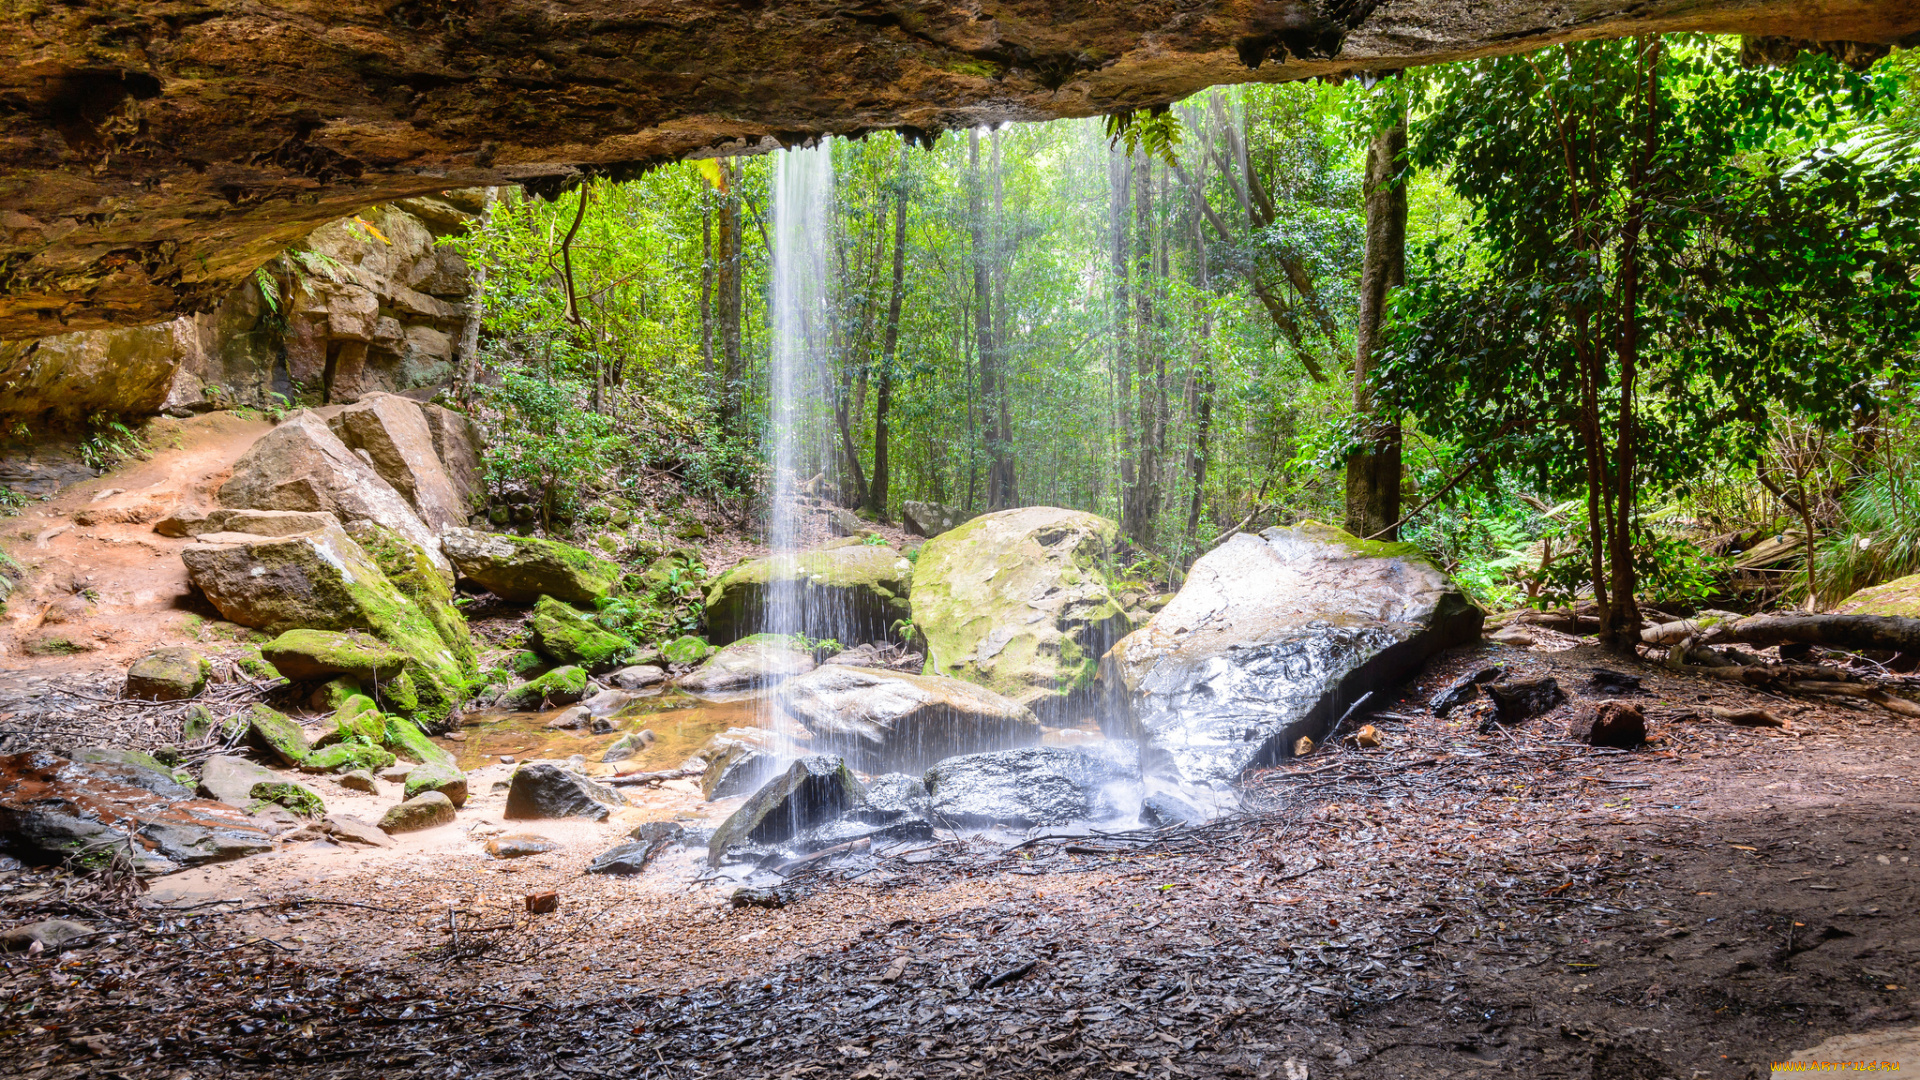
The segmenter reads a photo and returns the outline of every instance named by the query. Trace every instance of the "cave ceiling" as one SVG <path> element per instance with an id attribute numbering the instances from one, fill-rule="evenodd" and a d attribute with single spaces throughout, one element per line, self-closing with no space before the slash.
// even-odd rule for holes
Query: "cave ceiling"
<path id="1" fill-rule="evenodd" d="M 359 0 L 0 0 L 0 339 L 147 323 L 211 306 L 245 274 L 320 224 L 383 201 L 457 187 L 516 183 L 553 191 L 586 173 L 625 176 L 664 160 L 759 151 L 824 135 L 900 129 L 919 135 L 991 122 L 1089 116 L 1168 102 L 1210 85 L 1386 70 L 1579 39 L 1660 31 L 1730 33 L 1807 43 L 1891 44 L 1920 38 L 1920 0 L 1268 0 L 401 0 L 392 4 Z"/>

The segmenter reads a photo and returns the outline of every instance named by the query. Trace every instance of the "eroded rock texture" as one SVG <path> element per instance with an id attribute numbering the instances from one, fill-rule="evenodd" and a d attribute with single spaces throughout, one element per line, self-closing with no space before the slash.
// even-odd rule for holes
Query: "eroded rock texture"
<path id="1" fill-rule="evenodd" d="M 212 308 L 252 268 L 320 224 L 389 200 L 478 184 L 520 183 L 551 192 L 589 167 L 612 174 L 687 155 L 752 151 L 817 135 L 902 127 L 921 133 L 991 121 L 1089 115 L 1168 101 L 1212 84 L 1394 67 L 1596 36 L 1656 30 L 1697 30 L 1787 38 L 1756 53 L 1764 59 L 1791 52 L 1799 41 L 1887 43 L 1920 31 L 1920 0 L 1588 0 L 1576 5 L 1529 0 L 884 0 L 760 2 L 756 0 L 415 0 L 262 6 L 222 0 L 101 0 L 83 5 L 20 0 L 0 7 L 0 339 L 154 322 L 174 313 Z"/>

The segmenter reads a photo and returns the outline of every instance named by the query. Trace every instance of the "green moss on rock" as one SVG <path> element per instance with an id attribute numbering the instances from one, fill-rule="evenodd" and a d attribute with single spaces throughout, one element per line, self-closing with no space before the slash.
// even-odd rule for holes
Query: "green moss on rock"
<path id="1" fill-rule="evenodd" d="M 517 603 L 532 603 L 544 594 L 572 603 L 589 604 L 612 593 L 620 577 L 619 565 L 573 546 L 549 540 L 503 534 L 485 534 L 458 528 L 445 531 L 442 547 L 462 576 L 505 599 Z"/>
<path id="2" fill-rule="evenodd" d="M 505 692 L 498 702 L 502 708 L 518 711 L 530 711 L 577 702 L 584 696 L 587 684 L 587 672 L 575 665 L 555 669 Z"/>
<path id="3" fill-rule="evenodd" d="M 299 725 L 283 714 L 263 704 L 254 704 L 247 710 L 228 721 L 229 730 L 242 730 L 246 741 L 255 749 L 287 766 L 298 766 L 312 749 Z"/>
<path id="4" fill-rule="evenodd" d="M 288 781 L 263 781 L 253 785 L 248 795 L 255 802 L 247 808 L 251 812 L 256 812 L 268 806 L 277 805 L 302 816 L 315 819 L 324 817 L 326 813 L 325 803 L 318 794 L 303 785 Z"/>
<path id="5" fill-rule="evenodd" d="M 411 657 L 369 634 L 358 631 L 345 632 L 300 629 L 286 632 L 261 648 L 261 655 L 289 678 L 307 680 L 342 674 L 349 675 L 363 685 L 376 685 L 394 680 L 407 669 Z"/>
<path id="6" fill-rule="evenodd" d="M 377 771 L 395 764 L 396 756 L 381 747 L 362 742 L 341 741 L 310 752 L 300 765 L 302 771 L 313 773 L 340 773 L 359 769 Z"/>
<path id="7" fill-rule="evenodd" d="M 637 646 L 631 641 L 602 629 L 574 608 L 551 597 L 542 596 L 535 605 L 531 621 L 534 643 L 537 650 L 558 663 L 581 666 L 591 671 L 607 670 L 623 663 L 637 651 Z"/>
<path id="8" fill-rule="evenodd" d="M 128 697 L 156 701 L 184 700 L 197 696 L 204 688 L 210 676 L 211 666 L 208 660 L 190 647 L 172 646 L 152 651 L 132 665 L 126 677 L 125 690 Z"/>
<path id="9" fill-rule="evenodd" d="M 704 639 L 693 635 L 685 635 L 667 643 L 661 647 L 661 652 L 669 662 L 681 664 L 697 664 L 707 659 L 717 650 Z"/>
<path id="10" fill-rule="evenodd" d="M 853 541 L 784 557 L 773 557 L 745 562 L 722 574 L 706 592 L 706 621 L 712 640 L 725 644 L 763 629 L 768 596 L 778 582 L 796 586 L 808 621 L 798 630 L 812 638 L 856 642 L 895 639 L 895 625 L 911 617 L 910 595 L 915 571 L 912 563 L 893 547 Z"/>

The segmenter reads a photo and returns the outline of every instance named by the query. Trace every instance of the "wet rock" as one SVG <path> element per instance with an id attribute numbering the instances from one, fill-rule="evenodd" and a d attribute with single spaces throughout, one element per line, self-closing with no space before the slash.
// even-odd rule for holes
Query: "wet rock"
<path id="1" fill-rule="evenodd" d="M 217 492 L 218 503 L 224 508 L 331 512 L 342 521 L 371 520 L 390 528 L 428 551 L 441 568 L 449 565 L 440 553 L 435 533 L 413 509 L 404 496 L 340 440 L 316 414 L 302 410 L 261 438 L 235 464 L 231 477 Z"/>
<path id="2" fill-rule="evenodd" d="M 788 587 L 800 598 L 803 626 L 785 627 L 813 638 L 853 642 L 895 638 L 894 624 L 911 617 L 909 598 L 915 568 L 892 546 L 845 543 L 838 546 L 750 561 L 721 574 L 707 591 L 706 622 L 713 642 L 724 644 L 767 631 L 768 600 L 775 588 Z"/>
<path id="3" fill-rule="evenodd" d="M 806 727 L 823 751 L 844 755 L 858 769 L 875 772 L 890 769 L 924 770 L 935 762 L 960 755 L 1032 745 L 1039 742 L 1042 728 L 1030 709 L 991 691 L 950 677 L 916 675 L 840 665 L 828 665 L 783 683 L 777 694 L 778 705 L 792 719 Z"/>
<path id="4" fill-rule="evenodd" d="M 755 746 L 744 743 L 733 743 L 719 749 L 710 759 L 701 780 L 701 791 L 708 801 L 730 798 L 754 791 L 779 769 L 781 764 L 779 758 Z"/>
<path id="5" fill-rule="evenodd" d="M 1495 706 L 1496 719 L 1501 723 L 1511 725 L 1519 724 L 1550 711 L 1566 701 L 1566 696 L 1554 678 L 1547 677 L 1539 679 L 1490 682 L 1485 687 L 1486 694 Z"/>
<path id="6" fill-rule="evenodd" d="M 67 920 L 49 919 L 14 927 L 0 932 L 0 951 L 23 951 L 37 945 L 45 952 L 57 951 L 65 943 L 90 936 L 96 932 L 92 926 Z"/>
<path id="7" fill-rule="evenodd" d="M 169 767 L 153 756 L 137 750 L 100 747 L 80 747 L 69 751 L 66 756 L 77 764 L 89 764 L 107 767 L 105 771 L 95 769 L 89 771 L 141 787 L 165 798 L 182 799 L 194 797 L 194 781 L 190 773 Z"/>
<path id="8" fill-rule="evenodd" d="M 684 830 L 678 824 L 670 822 L 647 822 L 639 826 L 629 834 L 631 839 L 603 853 L 594 859 L 587 869 L 587 873 L 611 875 L 633 875 L 642 873 L 658 854 L 671 844 L 684 842 Z"/>
<path id="9" fill-rule="evenodd" d="M 573 706 L 562 711 L 544 726 L 550 730 L 581 730 L 589 728 L 592 722 L 592 715 L 588 709 L 583 706 Z"/>
<path id="10" fill-rule="evenodd" d="M 453 823 L 456 818 L 456 807 L 447 796 L 437 791 L 429 791 L 408 799 L 388 809 L 379 824 L 380 829 L 389 834 L 417 831 Z"/>
<path id="11" fill-rule="evenodd" d="M 969 755 L 942 761 L 927 771 L 925 782 L 931 797 L 931 810 L 937 819 L 973 826 L 1003 825 L 1020 828 L 1108 818 L 1116 815 L 1128 789 L 1137 785 L 1137 775 L 1109 759 L 1073 749 L 1032 747 L 1017 750 Z"/>
<path id="12" fill-rule="evenodd" d="M 1589 745 L 1622 749 L 1632 749 L 1646 742 L 1647 730 L 1643 709 L 1638 704 L 1615 701 L 1604 701 L 1597 705 L 1582 736 Z"/>
<path id="13" fill-rule="evenodd" d="M 330 815 L 323 820 L 323 824 L 336 841 L 360 846 L 385 848 L 393 845 L 391 838 L 378 827 L 355 817 L 343 815 Z"/>
<path id="14" fill-rule="evenodd" d="M 152 651 L 131 666 L 126 677 L 125 694 L 131 698 L 155 701 L 181 700 L 196 697 L 206 685 L 211 671 L 210 663 L 195 650 L 185 646 L 171 646 Z"/>
<path id="15" fill-rule="evenodd" d="M 243 729 L 245 741 L 256 751 L 286 766 L 298 766 L 312 749 L 301 727 L 285 715 L 263 704 L 256 704 L 226 723 L 229 730 Z"/>
<path id="16" fill-rule="evenodd" d="M 581 668 L 569 666 L 555 669 L 504 692 L 497 701 L 501 708 L 516 711 L 536 711 L 554 706 L 571 704 L 582 699 L 587 688 L 587 673 Z"/>
<path id="17" fill-rule="evenodd" d="M 934 824 L 924 817 L 898 816 L 888 820 L 876 820 L 876 816 L 855 810 L 838 819 L 821 824 L 797 836 L 785 845 L 794 851 L 805 853 L 817 852 L 867 841 L 874 843 L 920 841 L 934 839 Z"/>
<path id="18" fill-rule="evenodd" d="M 637 651 L 637 646 L 631 641 L 603 629 L 577 610 L 551 597 L 542 596 L 535 604 L 531 620 L 532 642 L 536 650 L 557 663 L 580 666 L 590 672 L 611 670 L 623 663 Z"/>
<path id="19" fill-rule="evenodd" d="M 913 566 L 912 620 L 927 639 L 928 671 L 981 685 L 1032 709 L 1043 723 L 1054 724 L 1091 695 L 1099 658 L 1135 625 L 1114 592 L 1107 573 L 1119 535 L 1116 523 L 1091 514 L 1049 507 L 1030 507 L 984 515 L 926 542 Z"/>
<path id="20" fill-rule="evenodd" d="M 1237 535 L 1196 562 L 1178 596 L 1146 628 L 1126 637 L 1102 662 L 1099 716 L 1108 733 L 1137 739 L 1166 760 L 1184 782 L 1234 781 L 1246 768 L 1280 759 L 1300 738 L 1319 738 L 1361 695 L 1404 681 L 1440 650 L 1477 639 L 1484 615 L 1411 545 L 1366 542 L 1323 524 L 1307 523 L 1296 527 L 1268 529 L 1259 536 Z"/>
<path id="21" fill-rule="evenodd" d="M 735 908 L 755 907 L 773 909 L 786 906 L 791 900 L 791 894 L 787 890 L 751 887 L 742 887 L 735 890 L 730 897 L 730 905 Z"/>
<path id="22" fill-rule="evenodd" d="M 257 782 L 249 791 L 250 802 L 247 808 L 250 812 L 258 812 L 261 803 L 277 805 L 299 816 L 310 818 L 323 818 L 327 812 L 324 803 L 318 794 L 305 786 L 294 781 L 277 780 Z"/>
<path id="23" fill-rule="evenodd" d="M 922 777 L 898 773 L 888 773 L 875 778 L 867 784 L 868 804 L 861 812 L 871 820 L 891 820 L 901 817 L 926 815 L 930 809 L 931 797 Z"/>
<path id="24" fill-rule="evenodd" d="M 509 833 L 490 839 L 484 848 L 491 857 L 502 859 L 510 859 L 532 856 L 562 850 L 563 845 L 540 835 L 529 833 Z"/>
<path id="25" fill-rule="evenodd" d="M 651 730 L 642 730 L 624 735 L 608 748 L 603 754 L 601 759 L 603 763 L 620 761 L 635 757 L 656 741 L 657 737 Z"/>
<path id="26" fill-rule="evenodd" d="M 582 706 L 587 709 L 590 715 L 597 718 L 611 717 L 620 712 L 627 705 L 638 699 L 638 695 L 618 690 L 604 690 L 582 701 Z"/>
<path id="27" fill-rule="evenodd" d="M 434 531 L 467 524 L 467 504 L 435 453 L 433 433 L 420 405 L 404 396 L 371 392 L 328 419 L 329 428 L 350 448 L 365 452 L 375 471 L 408 501 L 420 518 Z"/>
<path id="28" fill-rule="evenodd" d="M 582 775 L 552 763 L 537 762 L 520 766 L 511 778 L 504 815 L 506 820 L 530 820 L 581 817 L 602 822 L 608 818 L 613 807 L 626 805 L 627 801 L 617 789 L 597 783 Z"/>
<path id="29" fill-rule="evenodd" d="M 764 634 L 742 639 L 719 650 L 695 670 L 679 677 L 675 684 L 681 689 L 692 693 L 707 694 L 744 690 L 773 685 L 815 669 L 815 663 L 810 652 L 798 647 L 784 636 Z"/>
<path id="30" fill-rule="evenodd" d="M 1167 790 L 1150 793 L 1142 802 L 1140 816 L 1143 823 L 1150 827 L 1159 828 L 1206 821 L 1212 816 L 1179 795 Z"/>
<path id="31" fill-rule="evenodd" d="M 216 755 L 206 760 L 198 786 L 199 795 L 241 808 L 251 802 L 250 790 L 256 783 L 277 781 L 281 778 L 277 773 L 242 758 L 225 755 Z"/>
<path id="32" fill-rule="evenodd" d="M 339 775 L 336 781 L 340 786 L 348 790 L 357 791 L 365 793 L 378 793 L 373 772 L 363 769 L 353 769 Z"/>
<path id="33" fill-rule="evenodd" d="M 938 503 L 910 501 L 903 503 L 902 523 L 907 531 L 916 535 L 929 538 L 936 537 L 957 527 L 962 521 L 962 515 L 957 511 Z"/>
<path id="34" fill-rule="evenodd" d="M 144 873 L 165 873 L 181 867 L 236 858 L 270 849 L 270 837 L 237 808 L 208 800 L 171 798 L 113 779 L 106 764 L 78 764 L 45 752 L 0 756 L 0 837 L 27 849 L 36 849 L 55 857 L 110 858 L 114 849 L 131 850 L 136 868 Z"/>
<path id="35" fill-rule="evenodd" d="M 607 681 L 613 686 L 622 690 L 631 691 L 640 690 L 659 685 L 667 680 L 667 674 L 664 669 L 652 665 L 642 664 L 623 668 L 607 677 Z"/>
<path id="36" fill-rule="evenodd" d="M 760 788 L 712 834 L 708 849 L 710 865 L 719 866 L 729 849 L 744 844 L 775 845 L 867 802 L 866 790 L 839 759 L 817 756 L 799 759 Z"/>
<path id="37" fill-rule="evenodd" d="M 534 604 L 543 594 L 568 603 L 589 604 L 610 594 L 621 576 L 619 565 L 572 546 L 548 540 L 499 534 L 485 534 L 462 528 L 451 528 L 441 536 L 442 547 L 462 577 L 511 602 Z"/>
<path id="38" fill-rule="evenodd" d="M 1492 665 L 1478 668 L 1463 674 L 1435 695 L 1430 701 L 1429 708 L 1434 716 L 1444 718 L 1454 709 L 1466 704 L 1478 696 L 1481 685 L 1504 677 L 1506 670 L 1504 666 Z"/>

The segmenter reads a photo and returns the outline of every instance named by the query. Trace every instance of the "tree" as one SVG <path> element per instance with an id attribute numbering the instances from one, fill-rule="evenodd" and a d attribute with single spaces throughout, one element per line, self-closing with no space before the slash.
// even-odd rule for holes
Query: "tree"
<path id="1" fill-rule="evenodd" d="M 1408 202 L 1403 160 L 1408 139 L 1404 103 L 1393 93 L 1391 107 L 1370 141 L 1365 186 L 1366 210 L 1366 246 L 1361 270 L 1353 376 L 1355 421 L 1360 433 L 1359 447 L 1346 462 L 1346 529 L 1358 537 L 1396 540 L 1400 516 L 1401 460 L 1401 432 L 1397 421 L 1374 400 L 1371 378 L 1383 340 L 1382 327 L 1389 291 L 1404 285 Z"/>

